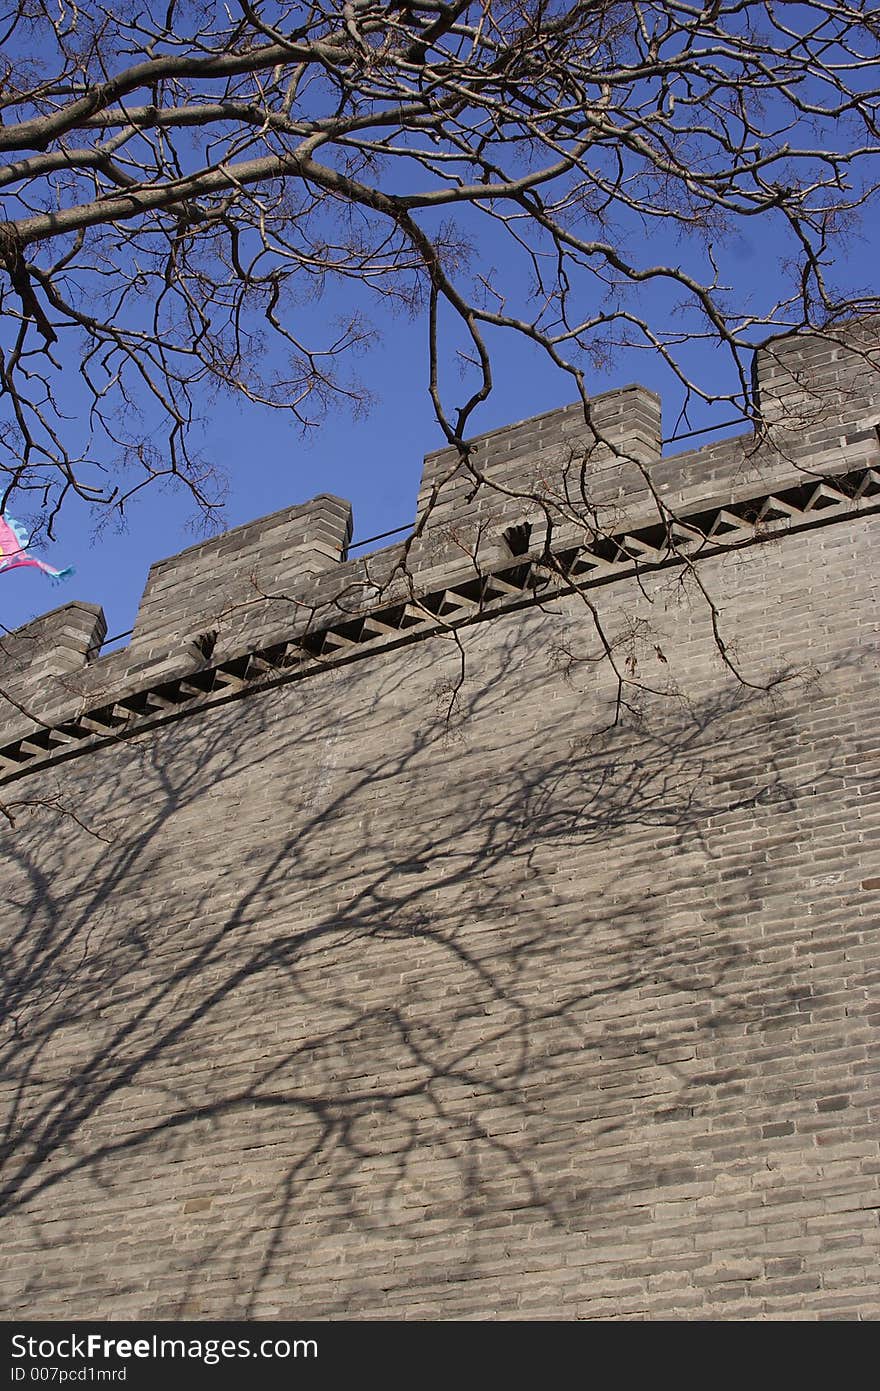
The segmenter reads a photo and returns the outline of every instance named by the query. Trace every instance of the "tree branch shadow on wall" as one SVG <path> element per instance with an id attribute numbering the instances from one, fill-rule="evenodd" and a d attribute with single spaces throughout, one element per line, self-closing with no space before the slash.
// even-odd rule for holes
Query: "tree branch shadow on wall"
<path id="1" fill-rule="evenodd" d="M 787 753 L 797 733 L 795 712 L 730 682 L 694 703 L 656 704 L 641 725 L 590 738 L 548 721 L 511 733 L 507 682 L 463 689 L 455 728 L 422 698 L 451 660 L 425 647 L 410 661 L 422 703 L 418 720 L 401 718 L 414 702 L 400 663 L 385 675 L 325 673 L 327 699 L 349 686 L 331 729 L 313 684 L 304 683 L 104 752 L 99 760 L 81 759 L 57 775 L 112 846 L 44 807 L 3 848 L 7 905 L 15 923 L 2 952 L 3 1215 L 9 1233 L 37 1253 L 19 1296 L 34 1317 L 67 1298 L 80 1316 L 329 1316 L 424 1307 L 445 1281 L 479 1280 L 486 1311 L 504 1304 L 502 1248 L 537 1264 L 553 1259 L 551 1245 L 529 1242 L 535 1228 L 567 1245 L 623 1224 L 631 1235 L 651 1225 L 650 1190 L 696 1182 L 741 1117 L 744 1071 L 732 1039 L 796 1026 L 818 1002 L 783 958 L 742 971 L 766 908 L 793 878 L 795 809 L 816 783 L 835 781 L 829 761 L 794 783 Z M 530 699 L 512 640 L 506 657 L 524 711 Z M 725 840 L 747 821 L 752 831 L 741 855 Z M 296 729 L 296 742 L 279 752 L 280 730 Z M 662 1161 L 652 1141 L 663 1127 Z"/>

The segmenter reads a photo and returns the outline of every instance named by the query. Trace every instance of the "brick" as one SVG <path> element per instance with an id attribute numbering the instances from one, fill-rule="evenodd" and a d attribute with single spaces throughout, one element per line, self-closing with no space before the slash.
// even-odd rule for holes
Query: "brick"
<path id="1" fill-rule="evenodd" d="M 680 569 L 621 576 L 588 590 L 606 628 L 650 675 L 637 716 L 613 722 L 616 690 L 582 594 L 543 595 L 460 628 L 465 680 L 450 710 L 461 658 L 447 631 L 418 635 L 202 709 L 31 770 L 17 769 L 0 798 L 47 799 L 1 840 L 5 984 L 16 1000 L 0 1035 L 0 1107 L 11 1138 L 0 1288 L 6 1318 L 425 1318 L 430 1319 L 880 1317 L 880 1097 L 876 1051 L 880 953 L 871 915 L 878 810 L 867 769 L 880 732 L 869 650 L 877 638 L 871 514 L 865 509 L 696 562 L 750 686 L 737 682 L 717 657 L 707 610 Z M 133 648 L 88 661 L 85 609 L 25 635 L 45 667 L 57 646 L 69 668 L 41 688 L 46 711 L 123 698 L 198 665 L 181 644 L 213 606 L 243 602 L 259 565 L 331 608 L 342 584 L 367 584 L 364 561 L 341 559 L 348 506 L 325 497 L 155 565 Z M 742 437 L 651 463 L 656 484 L 675 506 L 737 499 L 850 467 L 841 438 L 871 425 L 867 386 L 856 414 L 814 421 L 796 453 L 746 458 Z M 582 436 L 583 415 L 570 407 L 481 440 L 487 470 L 514 482 L 564 467 L 559 449 Z M 657 411 L 650 394 L 627 388 L 603 401 L 608 429 L 647 450 Z M 647 492 L 631 468 L 596 458 L 597 503 L 644 521 Z M 299 631 L 287 605 L 268 616 L 231 615 L 217 642 L 225 654 Z M 425 536 L 412 573 L 448 587 L 476 573 L 449 537 Z M 508 516 L 486 488 L 478 500 L 497 562 Z M 790 385 L 790 344 L 761 378 L 765 400 Z M 853 365 L 800 348 L 825 389 Z M 375 574 L 401 558 L 393 546 L 369 559 Z M 467 513 L 461 489 L 448 495 L 449 516 Z M 426 460 L 425 484 L 444 466 L 438 454 Z M 36 683 L 38 659 L 17 674 Z"/>

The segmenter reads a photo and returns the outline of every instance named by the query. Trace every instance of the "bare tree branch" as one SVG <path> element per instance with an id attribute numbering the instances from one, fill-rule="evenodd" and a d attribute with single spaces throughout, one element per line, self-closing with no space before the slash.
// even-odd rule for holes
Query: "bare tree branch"
<path id="1" fill-rule="evenodd" d="M 156 477 L 175 477 L 209 514 L 217 501 L 216 483 L 193 447 L 193 432 L 217 390 L 289 412 L 307 427 L 339 398 L 357 406 L 366 400 L 350 361 L 373 332 L 362 306 L 393 304 L 427 316 L 427 386 L 447 440 L 463 448 L 468 421 L 493 388 L 489 332 L 523 334 L 572 377 L 587 404 L 592 368 L 619 346 L 643 346 L 666 361 L 687 400 L 718 397 L 717 378 L 694 369 L 693 343 L 720 345 L 728 361 L 725 401 L 750 414 L 750 348 L 772 330 L 823 327 L 876 306 L 876 298 L 842 279 L 842 240 L 877 203 L 879 25 L 868 3 L 685 3 L 420 0 L 334 0 L 313 4 L 243 0 L 218 10 L 192 3 L 142 8 L 124 18 L 95 0 L 69 11 L 18 0 L 6 14 L 0 96 L 3 210 L 0 236 L 0 503 L 31 493 L 48 530 L 69 493 L 118 507 Z M 778 293 L 767 303 L 733 287 L 731 249 L 758 219 L 782 250 Z M 335 286 L 357 286 L 358 306 L 320 342 L 308 300 Z M 473 364 L 463 392 L 448 366 L 456 358 Z M 61 402 L 86 401 L 73 422 Z"/>

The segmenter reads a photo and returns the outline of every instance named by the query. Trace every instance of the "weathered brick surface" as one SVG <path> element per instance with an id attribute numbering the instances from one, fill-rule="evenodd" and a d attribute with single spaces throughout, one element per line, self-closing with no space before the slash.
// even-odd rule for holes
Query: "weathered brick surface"
<path id="1" fill-rule="evenodd" d="M 644 686 L 612 728 L 616 688 L 584 597 L 573 595 L 460 630 L 458 643 L 443 633 L 100 749 L 3 789 L 2 797 L 52 794 L 2 840 L 5 926 L 0 1091 L 6 1124 L 0 1306 L 7 1317 L 815 1318 L 880 1316 L 880 983 L 876 661 L 877 609 L 869 514 L 699 562 L 741 681 L 720 660 L 704 598 L 683 571 L 661 572 L 589 592 L 621 662 Z"/>
<path id="2" fill-rule="evenodd" d="M 80 670 L 89 659 L 96 656 L 106 635 L 106 624 L 102 610 L 97 606 L 74 601 L 45 614 L 11 633 L 0 635 L 0 667 L 3 695 L 0 699 L 0 708 L 6 717 L 13 712 L 9 697 L 18 702 L 42 699 L 40 693 L 52 679 Z"/>
<path id="3" fill-rule="evenodd" d="M 132 638 L 132 647 L 165 654 L 173 643 L 180 647 L 206 629 L 215 630 L 235 614 L 265 605 L 266 596 L 285 594 L 298 597 L 310 584 L 313 576 L 343 559 L 351 536 L 351 508 L 348 502 L 330 495 L 320 495 L 307 503 L 285 509 L 190 548 L 180 554 L 157 562 L 151 567 Z"/>
<path id="4" fill-rule="evenodd" d="M 484 487 L 472 497 L 476 480 L 485 479 L 503 488 L 532 491 L 553 498 L 579 494 L 581 464 L 586 460 L 592 475 L 617 459 L 648 463 L 659 459 L 661 450 L 661 408 L 658 396 L 640 385 L 630 385 L 592 398 L 587 409 L 579 402 L 477 437 L 472 443 L 469 466 L 460 465 L 457 450 L 446 448 L 426 455 L 418 501 L 419 515 L 429 509 L 428 523 L 431 528 L 504 511 L 506 505 L 498 493 Z"/>

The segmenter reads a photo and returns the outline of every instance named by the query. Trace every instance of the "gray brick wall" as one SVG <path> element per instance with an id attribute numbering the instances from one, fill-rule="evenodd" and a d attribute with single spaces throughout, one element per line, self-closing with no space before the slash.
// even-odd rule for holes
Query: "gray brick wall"
<path id="1" fill-rule="evenodd" d="M 132 646 L 164 654 L 174 645 L 180 646 L 207 630 L 215 631 L 249 611 L 264 606 L 268 595 L 288 594 L 292 600 L 308 592 L 314 577 L 344 559 L 352 532 L 351 509 L 349 502 L 329 495 L 321 495 L 307 503 L 282 510 L 195 546 L 151 566 L 132 637 Z"/>
<path id="2" fill-rule="evenodd" d="M 829 336 L 791 335 L 768 344 L 755 358 L 755 396 L 781 451 L 793 461 L 819 467 L 849 439 L 867 431 L 875 434 L 880 423 L 880 347 L 876 318 L 867 318 L 860 323 L 829 331 Z"/>
<path id="3" fill-rule="evenodd" d="M 40 616 L 14 632 L 0 634 L 0 718 L 19 715 L 11 701 L 27 702 L 34 705 L 36 713 L 42 714 L 46 687 L 53 679 L 80 671 L 87 662 L 96 656 L 106 635 L 106 624 L 102 610 L 98 606 L 74 601 Z"/>
<path id="4" fill-rule="evenodd" d="M 880 808 L 875 777 L 877 601 L 871 510 L 698 562 L 739 681 L 718 654 L 705 601 L 686 569 L 647 573 L 431 637 L 118 741 L 0 787 L 0 800 L 41 798 L 0 841 L 5 904 L 0 1090 L 5 1126 L 0 1307 L 6 1317 L 875 1318 L 880 1314 L 880 1090 L 876 1036 L 880 1013 Z M 632 685 L 615 725 L 616 685 L 595 629 L 596 615 Z"/>

